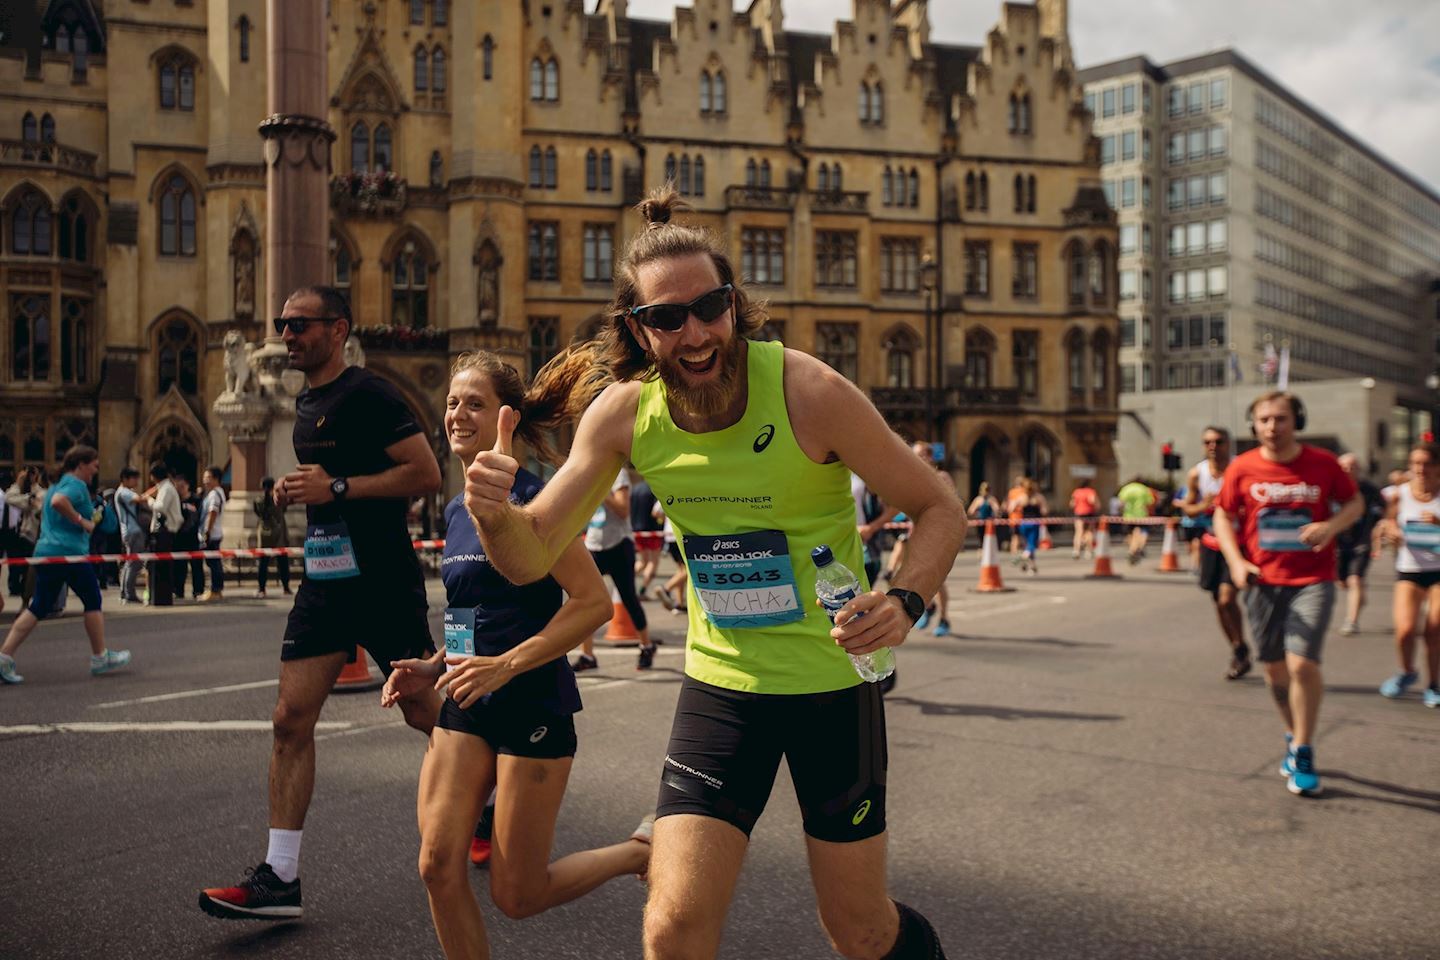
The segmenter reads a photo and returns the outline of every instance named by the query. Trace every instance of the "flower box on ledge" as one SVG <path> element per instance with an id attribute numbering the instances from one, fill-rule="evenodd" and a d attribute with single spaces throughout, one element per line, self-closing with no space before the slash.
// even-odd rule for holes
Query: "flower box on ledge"
<path id="1" fill-rule="evenodd" d="M 364 349 L 415 352 L 448 350 L 448 330 L 433 328 L 416 328 L 400 326 L 378 325 L 357 327 L 355 333 Z"/>
<path id="2" fill-rule="evenodd" d="M 338 174 L 331 179 L 330 196 L 332 209 L 339 214 L 362 214 L 388 216 L 396 216 L 405 209 L 407 194 L 407 182 L 389 170 L 367 173 L 350 172 Z"/>

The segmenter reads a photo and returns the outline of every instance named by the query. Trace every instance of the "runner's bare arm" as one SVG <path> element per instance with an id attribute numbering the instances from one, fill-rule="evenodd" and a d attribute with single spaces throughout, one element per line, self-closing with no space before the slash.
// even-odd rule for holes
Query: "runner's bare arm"
<path id="1" fill-rule="evenodd" d="M 348 477 L 347 499 L 390 498 L 411 498 L 437 492 L 441 486 L 440 466 L 423 433 L 416 433 L 387 447 L 384 452 L 395 464 L 377 474 Z M 332 478 L 319 464 L 301 464 L 277 483 L 277 492 L 283 488 L 284 502 L 277 496 L 277 503 L 321 504 L 330 502 L 335 498 L 330 486 Z"/>
<path id="2" fill-rule="evenodd" d="M 1259 567 L 1245 559 L 1240 549 L 1238 538 L 1233 523 L 1223 508 L 1217 505 L 1212 520 L 1212 530 L 1230 571 L 1232 581 L 1238 589 L 1245 589 L 1249 584 L 1251 576 L 1258 576 L 1260 572 Z"/>
<path id="3" fill-rule="evenodd" d="M 1180 506 L 1182 511 L 1186 516 L 1193 517 L 1202 515 L 1205 511 L 1205 506 L 1200 500 L 1198 494 L 1199 471 L 1198 466 L 1193 468 L 1187 473 L 1185 494 Z"/>
<path id="4" fill-rule="evenodd" d="M 864 480 L 882 501 L 906 513 L 913 523 L 902 566 L 892 581 L 893 585 L 929 597 L 935 594 L 952 568 L 967 527 L 963 507 L 945 476 L 916 456 L 888 426 L 873 405 L 855 385 L 821 361 L 792 349 L 785 351 L 785 393 L 795 435 L 804 453 L 817 462 L 840 460 Z M 846 650 L 859 653 L 900 642 L 910 626 L 909 619 L 900 611 L 905 630 L 892 642 L 878 642 L 855 647 L 846 642 Z M 851 602 L 862 613 L 876 606 L 883 595 L 872 593 Z M 889 605 L 899 612 L 899 602 L 891 598 Z M 837 631 L 846 617 L 837 617 Z"/>
<path id="5" fill-rule="evenodd" d="M 580 540 L 572 539 L 550 573 L 566 593 L 566 601 L 541 631 L 499 656 L 447 657 L 446 662 L 458 668 L 440 677 L 435 689 L 449 689 L 451 698 L 462 708 L 467 708 L 484 695 L 498 689 L 515 677 L 566 654 L 610 618 L 612 611 L 610 595 L 589 552 Z"/>
<path id="6" fill-rule="evenodd" d="M 630 451 L 640 389 L 638 381 L 608 386 L 582 416 L 568 459 L 535 499 L 521 509 L 507 500 L 518 465 L 511 455 L 510 443 L 515 423 L 506 423 L 504 407 L 495 449 L 479 452 L 466 472 L 465 502 L 492 565 L 512 583 L 530 583 L 546 574 L 586 524 L 609 490 Z"/>

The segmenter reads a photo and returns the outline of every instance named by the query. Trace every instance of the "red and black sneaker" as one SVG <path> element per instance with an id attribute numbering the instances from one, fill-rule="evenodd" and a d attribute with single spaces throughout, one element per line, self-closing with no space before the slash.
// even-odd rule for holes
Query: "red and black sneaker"
<path id="1" fill-rule="evenodd" d="M 245 879 L 237 886 L 205 889 L 199 893 L 199 907 L 208 914 L 217 918 L 234 919 L 286 920 L 300 918 L 302 914 L 300 881 L 298 877 L 292 882 L 287 883 L 278 878 L 269 864 L 264 863 L 247 870 Z"/>
<path id="2" fill-rule="evenodd" d="M 473 837 L 469 855 L 472 865 L 483 866 L 489 862 L 491 855 L 491 840 Z"/>

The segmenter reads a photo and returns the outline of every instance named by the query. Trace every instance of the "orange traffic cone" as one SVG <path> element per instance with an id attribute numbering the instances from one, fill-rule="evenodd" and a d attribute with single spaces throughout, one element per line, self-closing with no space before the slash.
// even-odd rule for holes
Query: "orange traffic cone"
<path id="1" fill-rule="evenodd" d="M 355 661 L 345 665 L 332 688 L 334 692 L 365 692 L 377 689 L 385 683 L 383 679 L 372 675 L 365 650 L 357 645 L 355 652 Z"/>
<path id="2" fill-rule="evenodd" d="M 1041 529 L 1040 540 L 1038 546 L 1041 551 L 1053 549 L 1053 542 L 1049 530 L 1049 522 L 1041 520 Z"/>
<path id="3" fill-rule="evenodd" d="M 1108 519 L 1101 517 L 1095 538 L 1094 555 L 1095 565 L 1092 573 L 1086 576 L 1086 579 L 1120 579 L 1119 575 L 1114 572 L 1110 561 L 1109 546 Z"/>
<path id="4" fill-rule="evenodd" d="M 987 520 L 983 541 L 979 580 L 974 592 L 1012 592 L 1014 588 L 1003 585 L 998 559 L 999 553 L 994 520 Z"/>
<path id="5" fill-rule="evenodd" d="M 1176 531 L 1178 521 L 1174 518 L 1170 518 L 1165 525 L 1162 548 L 1161 562 L 1158 568 L 1159 572 L 1176 573 L 1183 572 L 1178 560 L 1177 535 Z"/>
<path id="6" fill-rule="evenodd" d="M 613 612 L 612 617 L 608 623 L 604 638 L 607 642 L 618 645 L 638 643 L 641 638 L 638 630 L 619 597 L 618 592 L 612 585 L 611 591 Z"/>

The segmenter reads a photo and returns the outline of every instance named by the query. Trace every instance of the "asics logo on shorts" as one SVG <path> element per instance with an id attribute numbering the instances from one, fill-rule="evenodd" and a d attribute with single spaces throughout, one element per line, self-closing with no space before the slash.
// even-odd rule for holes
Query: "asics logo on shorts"
<path id="1" fill-rule="evenodd" d="M 549 729 L 545 726 L 540 726 L 530 735 L 529 740 L 532 743 L 537 743 L 547 735 Z"/>
<path id="2" fill-rule="evenodd" d="M 852 825 L 858 826 L 868 815 L 873 803 L 869 800 L 865 800 L 859 806 L 852 817 Z"/>

